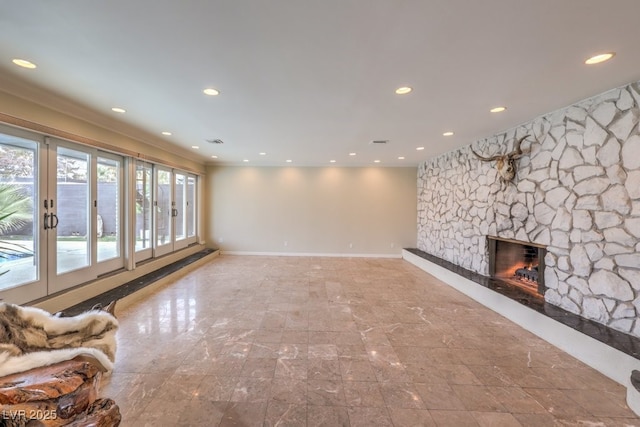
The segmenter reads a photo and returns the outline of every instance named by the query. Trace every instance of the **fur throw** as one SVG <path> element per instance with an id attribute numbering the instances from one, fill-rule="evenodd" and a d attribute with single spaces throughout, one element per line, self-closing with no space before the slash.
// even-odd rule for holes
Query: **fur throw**
<path id="1" fill-rule="evenodd" d="M 25 307 L 0 302 L 0 377 L 42 366 L 46 366 L 84 355 L 92 355 L 103 365 L 104 370 L 111 371 L 115 360 L 117 319 L 106 311 L 92 310 L 73 317 L 56 317 L 45 311 L 34 307 Z"/>

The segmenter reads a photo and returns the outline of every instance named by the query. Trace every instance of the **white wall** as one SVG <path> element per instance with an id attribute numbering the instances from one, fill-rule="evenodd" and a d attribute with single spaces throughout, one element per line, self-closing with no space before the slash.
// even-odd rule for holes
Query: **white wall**
<path id="1" fill-rule="evenodd" d="M 209 193 L 207 212 L 207 243 L 228 252 L 350 255 L 377 255 L 400 256 L 402 247 L 416 247 L 417 206 L 416 191 L 417 187 L 416 168 L 356 168 L 234 167 L 214 166 L 207 169 L 207 189 Z"/>

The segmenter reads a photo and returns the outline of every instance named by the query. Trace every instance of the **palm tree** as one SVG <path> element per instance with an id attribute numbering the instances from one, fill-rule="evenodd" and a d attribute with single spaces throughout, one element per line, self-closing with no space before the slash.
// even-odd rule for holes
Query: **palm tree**
<path id="1" fill-rule="evenodd" d="M 25 197 L 20 187 L 12 184 L 4 183 L 0 183 L 0 235 L 5 234 L 12 230 L 18 229 L 32 220 L 32 203 L 30 198 Z"/>
<path id="2" fill-rule="evenodd" d="M 32 220 L 32 204 L 31 199 L 23 195 L 19 186 L 5 183 L 0 183 L 0 235 L 6 234 L 12 230 L 18 229 Z M 31 251 L 19 245 L 3 241 L 0 241 L 0 258 L 9 258 L 16 255 L 30 255 Z M 6 274 L 8 270 L 0 271 L 0 276 Z"/>

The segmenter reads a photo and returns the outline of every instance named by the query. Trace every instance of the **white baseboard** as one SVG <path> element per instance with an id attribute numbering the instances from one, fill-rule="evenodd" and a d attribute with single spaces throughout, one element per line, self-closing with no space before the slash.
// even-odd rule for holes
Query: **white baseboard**
<path id="1" fill-rule="evenodd" d="M 494 291 L 461 276 L 447 269 L 403 249 L 403 258 L 414 265 L 494 311 L 504 316 L 515 323 L 569 354 L 627 388 L 627 404 L 636 414 L 640 416 L 640 394 L 631 383 L 630 378 L 632 370 L 640 370 L 640 360 L 607 345 Z"/>
<path id="2" fill-rule="evenodd" d="M 300 257 L 338 257 L 347 258 L 351 257 L 356 258 L 393 258 L 397 259 L 402 258 L 402 253 L 392 254 L 379 254 L 357 253 L 316 253 L 294 252 L 267 252 L 245 251 L 233 251 L 221 250 L 221 255 L 231 255 L 254 256 L 277 256 Z"/>

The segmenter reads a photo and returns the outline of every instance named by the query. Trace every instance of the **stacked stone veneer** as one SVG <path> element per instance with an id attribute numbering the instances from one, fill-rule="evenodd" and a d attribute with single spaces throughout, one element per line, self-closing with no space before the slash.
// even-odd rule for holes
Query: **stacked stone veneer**
<path id="1" fill-rule="evenodd" d="M 639 82 L 606 93 L 544 116 L 511 130 L 425 162 L 418 168 L 418 248 L 483 275 L 488 275 L 487 235 L 547 245 L 545 277 L 547 302 L 620 330 L 640 337 L 640 149 L 639 115 L 640 86 Z M 512 184 L 502 187 L 493 163 L 482 162 L 471 153 L 471 146 L 480 154 L 487 156 L 513 150 L 514 139 L 531 134 L 521 145 L 526 154 L 518 161 L 518 173 Z"/>

